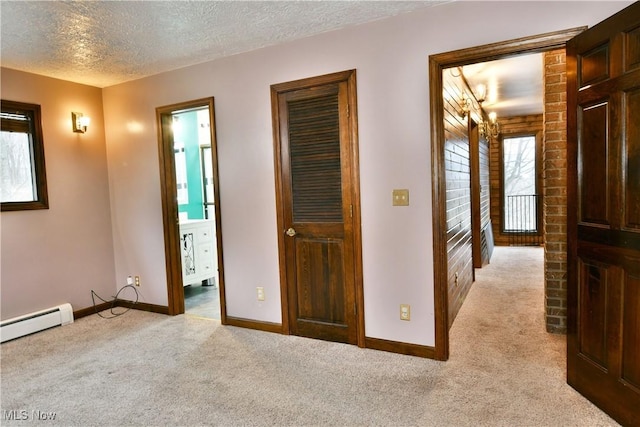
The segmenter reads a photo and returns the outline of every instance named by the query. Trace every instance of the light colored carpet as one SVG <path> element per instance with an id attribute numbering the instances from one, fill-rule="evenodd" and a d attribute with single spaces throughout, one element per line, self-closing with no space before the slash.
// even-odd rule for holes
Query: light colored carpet
<path id="1" fill-rule="evenodd" d="M 74 323 L 1 345 L 1 425 L 125 426 L 272 425 L 276 426 L 373 425 L 398 426 L 603 426 L 618 425 L 564 383 L 565 337 L 546 334 L 542 314 L 542 249 L 497 248 L 492 265 L 478 272 L 477 280 L 451 331 L 451 359 L 444 363 L 328 342 L 222 326 L 218 322 L 190 316 L 169 317 L 134 310 L 116 319 L 106 320 L 93 315 Z M 33 411 L 56 412 L 55 421 L 37 421 Z M 27 414 L 25 421 L 7 420 L 13 415 Z M 516 262 L 516 272 L 505 267 Z"/>

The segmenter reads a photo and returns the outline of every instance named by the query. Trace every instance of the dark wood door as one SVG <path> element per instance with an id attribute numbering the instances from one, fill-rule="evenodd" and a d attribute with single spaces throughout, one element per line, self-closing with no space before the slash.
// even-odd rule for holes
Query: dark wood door
<path id="1" fill-rule="evenodd" d="M 312 79 L 272 86 L 274 125 L 278 130 L 276 134 L 276 155 L 279 160 L 276 165 L 280 183 L 278 197 L 281 231 L 281 275 L 285 283 L 289 332 L 296 335 L 347 343 L 358 343 L 356 283 L 357 244 L 354 232 L 355 183 L 353 125 L 350 115 L 351 106 L 349 85 L 354 83 L 354 71 L 318 80 Z"/>
<path id="2" fill-rule="evenodd" d="M 635 3 L 619 13 L 577 36 L 567 44 L 568 160 L 569 173 L 568 200 L 568 319 L 567 376 L 569 384 L 623 425 L 640 425 L 640 3 Z"/>

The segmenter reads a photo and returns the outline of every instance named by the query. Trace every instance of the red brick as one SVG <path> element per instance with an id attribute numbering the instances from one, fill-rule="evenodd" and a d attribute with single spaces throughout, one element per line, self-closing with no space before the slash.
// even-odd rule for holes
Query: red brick
<path id="1" fill-rule="evenodd" d="M 546 75 L 553 74 L 566 73 L 566 64 L 564 63 L 556 63 L 554 64 L 548 64 L 544 66 Z"/>
<path id="2" fill-rule="evenodd" d="M 566 120 L 566 114 L 563 110 L 562 112 L 545 112 L 545 123 L 550 123 L 554 122 L 561 121 L 564 123 Z"/>

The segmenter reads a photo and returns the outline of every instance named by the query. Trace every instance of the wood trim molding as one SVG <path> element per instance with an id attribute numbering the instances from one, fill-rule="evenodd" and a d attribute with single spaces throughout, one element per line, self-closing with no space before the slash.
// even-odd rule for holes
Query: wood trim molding
<path id="1" fill-rule="evenodd" d="M 499 157 L 499 169 L 498 173 L 500 182 L 499 207 L 499 236 L 507 241 L 511 236 L 509 232 L 505 230 L 505 208 L 506 204 L 505 197 L 504 151 L 505 139 L 521 137 L 533 137 L 535 140 L 535 186 L 536 194 L 542 197 L 544 189 L 544 180 L 543 176 L 544 170 L 543 147 L 543 138 L 544 138 L 543 125 L 538 128 L 534 128 L 530 131 L 524 131 L 518 132 L 501 130 L 501 133 L 497 140 Z M 543 206 L 544 202 L 541 197 L 537 205 L 536 214 L 536 219 L 538 226 L 538 230 L 536 234 L 530 233 L 534 237 L 530 239 L 522 239 L 528 242 L 532 240 L 537 241 L 539 237 L 544 235 L 543 227 Z M 544 123 L 541 119 L 540 124 Z"/>
<path id="2" fill-rule="evenodd" d="M 288 332 L 284 329 L 283 324 L 253 320 L 228 316 L 226 318 L 226 325 L 240 327 L 250 329 L 258 330 L 268 332 L 284 334 L 288 334 Z"/>
<path id="3" fill-rule="evenodd" d="M 307 78 L 275 84 L 271 86 L 272 92 L 281 93 L 308 88 L 312 88 L 318 86 L 322 86 L 327 84 L 336 83 L 349 80 L 351 76 L 355 74 L 355 70 L 347 70 L 344 71 L 333 73 Z"/>
<path id="4" fill-rule="evenodd" d="M 113 307 L 124 307 L 137 310 L 169 315 L 169 307 L 141 302 L 135 303 L 131 301 L 119 300 L 114 304 L 108 302 L 97 304 L 95 307 L 93 306 L 80 309 L 73 312 L 74 320 L 89 316 L 105 310 L 107 310 Z"/>
<path id="5" fill-rule="evenodd" d="M 134 303 L 136 302 L 123 300 L 118 300 L 116 306 L 121 307 L 125 307 L 131 309 L 156 313 L 170 315 L 169 308 L 168 306 L 165 306 L 140 302 Z"/>
<path id="6" fill-rule="evenodd" d="M 95 306 L 88 307 L 74 311 L 73 314 L 74 320 L 80 319 L 80 318 L 89 316 L 108 309 L 111 308 L 112 304 L 108 302 L 98 304 L 94 307 Z"/>
<path id="7" fill-rule="evenodd" d="M 49 209 L 49 205 L 47 181 L 45 155 L 43 139 L 41 106 L 38 104 L 33 104 L 2 99 L 1 103 L 3 112 L 19 113 L 18 115 L 25 116 L 30 118 L 31 126 L 28 125 L 26 121 L 19 121 L 3 118 L 1 121 L 3 130 L 23 133 L 29 136 L 30 143 L 32 164 L 31 175 L 35 190 L 36 200 L 30 201 L 16 201 L 0 202 L 0 211 L 17 211 L 30 210 Z"/>
<path id="8" fill-rule="evenodd" d="M 444 115 L 444 103 L 441 95 L 443 87 L 442 71 L 443 67 L 436 57 L 432 56 L 429 60 L 431 127 L 432 204 L 433 213 L 432 217 L 433 231 L 434 281 L 435 329 L 435 346 L 434 357 L 439 360 L 447 360 L 449 356 L 448 317 L 447 250 L 446 227 L 446 180 L 445 176 L 444 129 L 443 125 Z"/>
<path id="9" fill-rule="evenodd" d="M 467 65 L 478 62 L 486 62 L 507 57 L 516 55 L 534 53 L 557 49 L 565 47 L 566 42 L 587 29 L 586 25 L 565 30 L 547 33 L 499 42 L 447 52 L 430 56 L 443 68 L 447 68 Z"/>
<path id="10" fill-rule="evenodd" d="M 176 187 L 174 153 L 171 147 L 172 144 L 169 137 L 171 133 L 170 115 L 173 107 L 157 108 L 156 110 L 158 129 L 158 144 L 163 222 L 164 244 L 168 299 L 168 308 L 170 315 L 184 313 L 184 294 L 180 292 L 179 286 L 182 286 L 181 267 L 177 260 L 180 260 L 179 245 L 179 233 L 176 219 L 178 207 L 175 198 L 168 195 L 177 193 Z"/>
<path id="11" fill-rule="evenodd" d="M 364 344 L 360 347 L 425 358 L 437 359 L 434 347 L 420 345 L 387 340 L 375 338 L 365 337 Z M 239 327 L 273 333 L 287 334 L 282 324 L 247 319 L 227 316 L 225 325 Z M 162 314 L 169 315 L 169 307 L 145 303 L 135 303 L 128 301 L 119 300 L 116 305 L 118 307 L 123 307 Z M 111 303 L 103 303 L 93 307 L 89 307 L 74 311 L 74 319 L 79 319 L 111 308 Z"/>
<path id="12" fill-rule="evenodd" d="M 485 62 L 510 56 L 529 53 L 541 52 L 565 47 L 567 41 L 586 29 L 586 26 L 553 32 L 437 54 L 429 56 L 429 76 L 431 139 L 432 194 L 433 251 L 434 259 L 435 342 L 434 359 L 447 360 L 449 356 L 449 334 L 447 272 L 446 206 L 446 186 L 444 148 L 444 108 L 442 96 L 443 86 L 442 75 L 443 69 L 481 62 Z"/>
<path id="13" fill-rule="evenodd" d="M 413 344 L 368 337 L 365 340 L 365 347 L 371 349 L 384 351 L 432 359 L 437 359 L 435 349 L 434 347 Z"/>
<path id="14" fill-rule="evenodd" d="M 221 311 L 221 323 L 226 325 L 226 308 L 224 270 L 219 185 L 219 168 L 218 164 L 214 101 L 213 96 L 156 108 L 156 112 L 158 131 L 158 144 L 163 220 L 168 301 L 168 314 L 173 315 L 184 313 L 184 293 L 182 279 L 179 228 L 176 220 L 178 209 L 176 198 L 171 196 L 176 194 L 175 166 L 170 118 L 173 112 L 183 110 L 208 107 L 209 113 L 211 136 L 211 150 L 213 170 L 214 202 L 216 230 L 218 277 Z"/>
<path id="15" fill-rule="evenodd" d="M 366 345 L 365 328 L 363 267 L 362 248 L 361 211 L 360 177 L 359 150 L 358 112 L 357 105 L 357 90 L 356 73 L 355 71 L 349 75 L 348 84 L 349 97 L 350 101 L 349 121 L 352 144 L 351 161 L 352 181 L 353 186 L 352 193 L 353 219 L 354 251 L 355 287 L 356 294 L 357 318 L 357 329 L 358 333 L 357 342 L 358 346 L 364 348 Z"/>
<path id="16" fill-rule="evenodd" d="M 283 234 L 285 221 L 282 209 L 276 209 L 277 223 L 277 233 L 279 253 L 279 267 L 281 306 L 282 332 L 286 334 L 290 334 L 289 311 L 289 304 L 286 269 L 286 262 L 283 250 L 285 243 Z M 277 207 L 280 205 L 284 192 L 284 186 L 281 175 L 276 172 L 282 170 L 281 160 L 279 154 L 281 152 L 280 131 L 280 120 L 275 119 L 280 116 L 280 111 L 278 99 L 278 92 L 274 86 L 270 87 L 273 137 L 274 145 L 274 161 L 276 200 Z"/>

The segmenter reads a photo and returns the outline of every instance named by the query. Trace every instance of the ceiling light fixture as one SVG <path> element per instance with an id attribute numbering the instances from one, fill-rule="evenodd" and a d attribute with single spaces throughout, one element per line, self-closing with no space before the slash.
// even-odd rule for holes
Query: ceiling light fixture
<path id="1" fill-rule="evenodd" d="M 73 132 L 78 133 L 85 133 L 90 123 L 90 118 L 86 116 L 79 112 L 72 112 L 72 126 Z"/>

